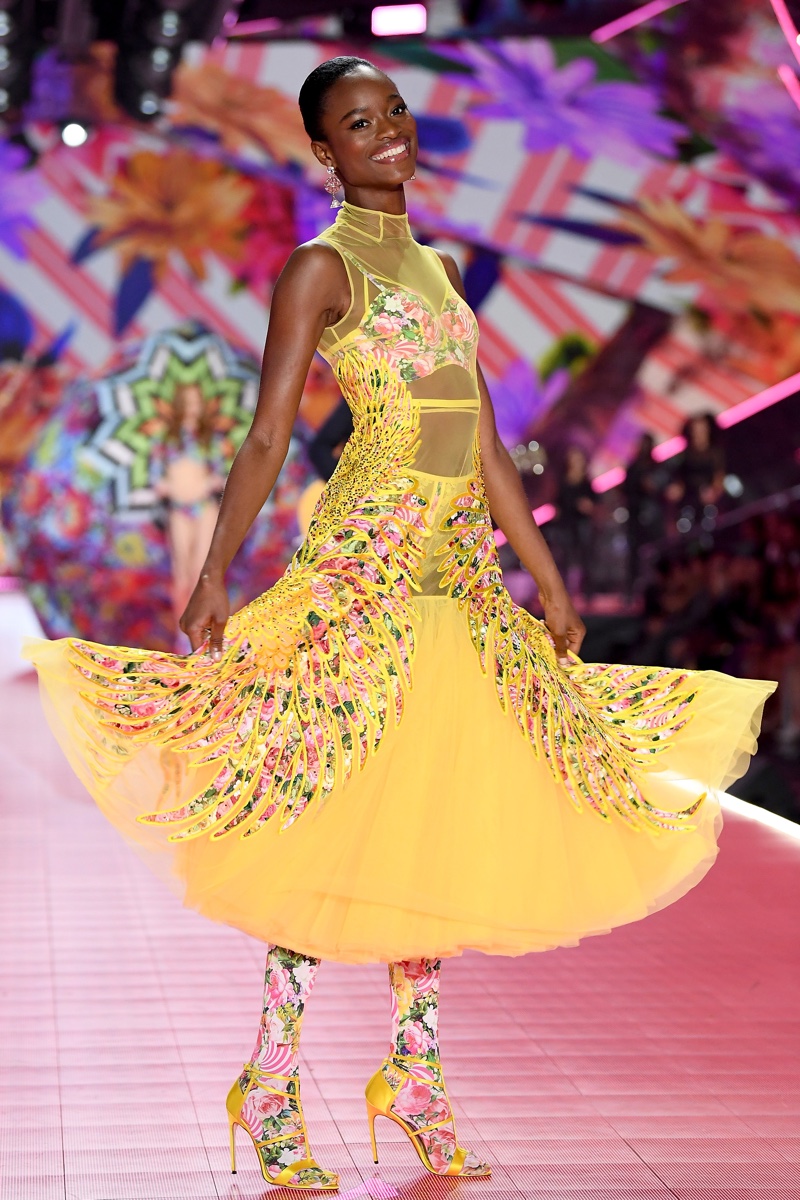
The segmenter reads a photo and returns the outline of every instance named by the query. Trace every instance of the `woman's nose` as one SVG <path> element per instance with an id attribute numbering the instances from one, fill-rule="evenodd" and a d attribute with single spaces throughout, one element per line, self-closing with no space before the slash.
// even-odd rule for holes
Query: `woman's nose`
<path id="1" fill-rule="evenodd" d="M 400 131 L 400 123 L 397 117 L 388 116 L 383 118 L 378 127 L 378 135 L 382 137 L 390 138 L 398 136 Z"/>

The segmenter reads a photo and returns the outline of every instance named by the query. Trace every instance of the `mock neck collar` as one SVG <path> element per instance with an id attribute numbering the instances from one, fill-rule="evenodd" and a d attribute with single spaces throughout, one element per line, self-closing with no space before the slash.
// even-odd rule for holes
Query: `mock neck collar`
<path id="1" fill-rule="evenodd" d="M 412 239 L 407 214 L 396 215 L 359 207 L 345 201 L 339 211 L 336 221 L 337 226 L 343 226 L 353 232 L 377 242 L 385 242 L 391 240 L 408 241 Z"/>

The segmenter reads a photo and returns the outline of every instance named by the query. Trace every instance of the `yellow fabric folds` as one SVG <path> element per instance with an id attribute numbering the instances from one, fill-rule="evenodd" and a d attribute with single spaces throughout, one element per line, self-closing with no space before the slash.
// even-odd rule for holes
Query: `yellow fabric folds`
<path id="1" fill-rule="evenodd" d="M 309 521 L 306 537 L 279 583 L 229 620 L 222 662 L 72 641 L 30 644 L 28 652 L 39 671 L 47 715 L 72 765 L 107 816 L 194 909 L 297 952 L 346 961 L 396 960 L 458 954 L 466 946 L 501 955 L 548 949 L 640 918 L 685 893 L 713 863 L 720 817 L 715 791 L 745 770 L 771 684 L 669 670 L 585 665 L 559 669 L 545 627 L 514 605 L 503 584 L 484 488 L 478 434 L 477 323 L 432 249 L 414 243 L 406 220 L 347 206 L 323 238 L 345 262 L 354 298 L 349 312 L 320 342 L 353 413 L 354 432 Z"/>
<path id="2" fill-rule="evenodd" d="M 500 710 L 491 680 L 482 674 L 459 608 L 443 596 L 417 599 L 419 621 L 413 685 L 400 724 L 387 729 L 379 752 L 322 806 L 283 830 L 270 822 L 253 837 L 166 843 L 165 827 L 136 821 L 155 802 L 165 782 L 160 749 L 143 747 L 107 784 L 99 785 L 90 768 L 91 746 L 81 723 L 66 643 L 29 642 L 28 654 L 39 670 L 48 716 L 71 763 L 108 818 L 173 886 L 185 903 L 212 918 L 308 954 L 352 962 L 457 954 L 467 946 L 500 955 L 573 944 L 664 907 L 689 890 L 713 864 L 721 818 L 714 792 L 742 772 L 753 749 L 762 706 L 773 685 L 704 672 L 690 678 L 696 692 L 691 719 L 646 775 L 647 796 L 663 809 L 682 810 L 704 791 L 710 793 L 693 820 L 695 830 L 675 833 L 631 829 L 619 820 L 603 821 L 594 811 L 577 812 L 542 760 L 535 758 L 512 716 Z"/>

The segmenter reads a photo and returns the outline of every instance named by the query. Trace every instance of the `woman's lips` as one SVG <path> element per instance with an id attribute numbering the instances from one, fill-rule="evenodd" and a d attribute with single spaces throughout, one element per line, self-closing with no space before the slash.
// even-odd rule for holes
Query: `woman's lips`
<path id="1" fill-rule="evenodd" d="M 392 164 L 407 158 L 410 152 L 410 140 L 404 139 L 385 147 L 382 151 L 375 155 L 370 156 L 372 161 Z"/>

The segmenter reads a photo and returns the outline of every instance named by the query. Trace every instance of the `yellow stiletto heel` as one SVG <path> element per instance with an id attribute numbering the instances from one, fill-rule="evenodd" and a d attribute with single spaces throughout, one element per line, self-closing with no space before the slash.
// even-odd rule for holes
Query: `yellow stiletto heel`
<path id="1" fill-rule="evenodd" d="M 367 1111 L 373 1157 L 373 1161 L 378 1164 L 378 1157 L 375 1130 L 375 1117 L 381 1114 L 367 1099 Z"/>
<path id="2" fill-rule="evenodd" d="M 458 1145 L 446 1172 L 435 1171 L 420 1135 L 432 1132 L 447 1125 L 451 1125 L 455 1135 L 455 1120 L 445 1086 L 440 1062 L 413 1056 L 395 1057 L 385 1059 L 383 1065 L 367 1084 L 365 1095 L 374 1161 L 378 1161 L 375 1133 L 375 1118 L 380 1115 L 392 1121 L 405 1131 L 426 1171 L 438 1176 L 462 1176 L 466 1178 L 489 1178 L 492 1170 L 487 1166 L 483 1172 L 464 1170 L 468 1151 Z M 436 1085 L 442 1088 L 451 1114 L 444 1120 L 416 1129 L 391 1109 L 397 1093 L 407 1077 L 417 1078 L 407 1066 L 416 1063 L 438 1070 L 441 1082 Z M 384 1065 L 389 1065 L 400 1079 L 396 1088 L 390 1084 L 383 1072 Z"/>
<path id="3" fill-rule="evenodd" d="M 338 1175 L 324 1169 L 311 1157 L 296 1161 L 285 1166 L 274 1176 L 269 1173 L 261 1153 L 262 1148 L 275 1146 L 282 1142 L 302 1139 L 307 1147 L 309 1141 L 299 1093 L 299 1081 L 289 1076 L 267 1075 L 269 1079 L 293 1086 L 295 1090 L 285 1090 L 261 1081 L 256 1064 L 248 1063 L 244 1066 L 245 1085 L 243 1090 L 239 1076 L 230 1089 L 226 1102 L 226 1109 L 230 1126 L 231 1167 L 232 1173 L 236 1173 L 235 1158 L 235 1127 L 240 1126 L 250 1137 L 257 1152 L 262 1175 L 265 1181 L 271 1185 L 294 1190 L 315 1191 L 337 1191 L 339 1186 Z M 255 1087 L 295 1102 L 301 1125 L 299 1130 L 261 1141 L 257 1140 L 248 1126 L 241 1118 L 242 1108 L 247 1097 Z M 309 1169 L 317 1170 L 329 1178 L 323 1182 L 292 1182 L 294 1177 Z"/>
<path id="4" fill-rule="evenodd" d="M 236 1174 L 235 1153 L 235 1132 L 236 1122 L 229 1112 L 228 1114 L 229 1120 L 230 1146 L 231 1158 L 231 1173 Z"/>

